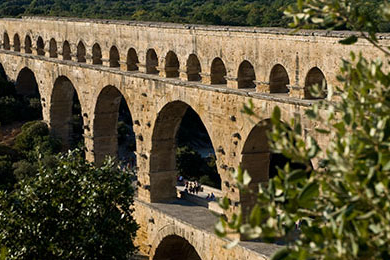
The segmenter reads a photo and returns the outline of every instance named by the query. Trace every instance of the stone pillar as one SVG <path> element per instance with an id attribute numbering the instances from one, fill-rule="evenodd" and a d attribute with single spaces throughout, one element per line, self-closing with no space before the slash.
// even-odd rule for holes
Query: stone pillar
<path id="1" fill-rule="evenodd" d="M 102 66 L 110 67 L 110 60 L 106 58 L 101 57 L 103 58 L 101 59 L 102 61 Z"/>
<path id="2" fill-rule="evenodd" d="M 206 72 L 202 72 L 201 74 L 200 72 L 201 77 L 201 81 L 203 84 L 210 85 L 211 83 L 211 77 L 210 73 Z"/>
<path id="3" fill-rule="evenodd" d="M 297 98 L 302 99 L 303 99 L 305 95 L 304 91 L 304 87 L 289 85 L 287 85 L 287 86 L 289 90 L 289 97 Z"/>
<path id="4" fill-rule="evenodd" d="M 234 77 L 225 76 L 224 78 L 226 79 L 227 83 L 227 87 L 230 88 L 234 89 L 238 89 L 238 78 Z"/>
<path id="5" fill-rule="evenodd" d="M 137 63 L 138 68 L 139 72 L 144 73 L 146 74 L 147 72 L 147 68 L 145 63 Z"/>
<path id="6" fill-rule="evenodd" d="M 93 64 L 92 54 L 91 56 L 91 54 L 87 52 L 86 57 L 86 64 Z"/>
<path id="7" fill-rule="evenodd" d="M 255 81 L 254 82 L 256 85 L 256 92 L 263 93 L 270 93 L 270 84 L 269 82 Z"/>
<path id="8" fill-rule="evenodd" d="M 120 65 L 119 69 L 122 71 L 127 71 L 127 63 L 125 61 L 121 61 L 120 59 L 119 63 Z"/>
<path id="9" fill-rule="evenodd" d="M 187 72 L 185 70 L 179 69 L 179 78 L 183 81 L 188 81 L 188 79 Z"/>

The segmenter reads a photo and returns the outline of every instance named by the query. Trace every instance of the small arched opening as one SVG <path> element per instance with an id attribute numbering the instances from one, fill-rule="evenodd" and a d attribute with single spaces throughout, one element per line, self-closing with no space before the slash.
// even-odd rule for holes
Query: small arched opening
<path id="1" fill-rule="evenodd" d="M 86 61 L 86 49 L 84 44 L 81 40 L 78 44 L 77 49 L 77 61 L 81 63 L 85 63 Z"/>
<path id="2" fill-rule="evenodd" d="M 120 62 L 119 64 L 120 59 L 119 52 L 116 46 L 112 46 L 110 50 L 109 58 L 110 62 L 110 67 L 116 68 L 120 67 Z"/>
<path id="3" fill-rule="evenodd" d="M 254 81 L 256 78 L 254 69 L 251 63 L 245 60 L 240 64 L 238 72 L 238 79 L 237 77 L 238 83 L 238 88 L 255 88 L 256 86 L 254 82 Z"/>
<path id="4" fill-rule="evenodd" d="M 71 60 L 71 50 L 70 45 L 68 41 L 64 41 L 63 46 L 62 52 L 63 58 L 63 60 Z"/>
<path id="5" fill-rule="evenodd" d="M 201 70 L 201 66 L 198 57 L 194 54 L 190 54 L 188 59 L 187 62 L 187 77 L 188 81 L 200 81 L 201 79 L 201 74 L 200 76 Z"/>
<path id="6" fill-rule="evenodd" d="M 167 78 L 172 78 L 179 77 L 179 61 L 176 54 L 172 51 L 169 51 L 166 56 L 165 63 L 165 73 Z"/>
<path id="7" fill-rule="evenodd" d="M 127 56 L 127 70 L 130 71 L 137 71 L 139 69 L 137 64 L 139 63 L 138 57 L 136 52 L 134 48 L 130 48 L 128 51 Z"/>
<path id="8" fill-rule="evenodd" d="M 102 163 L 106 156 L 112 156 L 120 159 L 125 162 L 130 164 L 132 168 L 136 166 L 136 155 L 135 157 L 136 144 L 135 135 L 133 129 L 132 117 L 125 98 L 117 88 L 113 86 L 106 86 L 99 94 L 95 108 L 94 123 L 93 123 L 95 162 L 98 164 Z"/>
<path id="9" fill-rule="evenodd" d="M 45 54 L 44 45 L 45 45 L 43 40 L 42 37 L 39 36 L 37 40 L 37 55 L 44 56 Z"/>
<path id="10" fill-rule="evenodd" d="M 14 37 L 14 51 L 16 52 L 20 52 L 21 48 L 20 47 L 20 39 L 18 34 L 15 34 Z"/>
<path id="11" fill-rule="evenodd" d="M 32 53 L 32 44 L 31 37 L 28 35 L 26 35 L 25 40 L 24 47 L 25 45 L 25 53 L 30 54 Z"/>
<path id="12" fill-rule="evenodd" d="M 211 84 L 226 84 L 227 82 L 225 78 L 227 74 L 227 72 L 225 66 L 223 62 L 220 58 L 215 58 L 212 63 L 211 68 Z"/>
<path id="13" fill-rule="evenodd" d="M 156 53 L 154 49 L 150 49 L 147 51 L 146 58 L 146 73 L 151 74 L 157 74 L 160 72 L 157 70 L 158 62 L 158 58 Z"/>
<path id="14" fill-rule="evenodd" d="M 173 260 L 201 260 L 201 259 L 195 248 L 185 239 L 179 236 L 175 235 L 169 235 L 162 240 L 158 246 L 153 257 L 153 260 L 168 260 L 166 259 Z"/>
<path id="15" fill-rule="evenodd" d="M 10 50 L 10 42 L 9 37 L 7 32 L 4 32 L 3 37 L 3 48 L 6 50 Z"/>
<path id="16" fill-rule="evenodd" d="M 315 67 L 308 72 L 308 73 L 305 80 L 304 97 L 307 99 L 318 99 L 325 98 L 327 93 L 327 83 L 325 77 L 323 73 L 319 68 Z M 320 92 L 319 94 L 318 92 L 318 96 L 313 96 L 311 93 L 311 89 L 315 86 L 319 86 Z"/>
<path id="17" fill-rule="evenodd" d="M 53 37 L 50 41 L 49 46 L 49 53 L 51 58 L 56 58 L 58 57 L 57 50 L 57 43 L 55 39 Z"/>
<path id="18" fill-rule="evenodd" d="M 66 76 L 61 76 L 56 79 L 51 96 L 50 113 L 50 125 L 52 132 L 60 138 L 61 138 L 64 150 L 82 146 L 83 142 L 83 121 L 81 113 L 81 107 L 76 89 L 70 80 Z"/>
<path id="19" fill-rule="evenodd" d="M 93 46 L 92 51 L 92 63 L 96 65 L 102 65 L 102 54 L 100 45 L 97 43 L 96 42 Z"/>
<path id="20" fill-rule="evenodd" d="M 221 179 L 216 166 L 216 157 L 213 145 L 205 126 L 197 113 L 186 103 L 179 101 L 176 101 L 166 104 L 159 113 L 154 125 L 152 140 L 152 149 L 150 161 L 150 167 L 152 183 L 160 183 L 161 185 L 152 185 L 150 193 L 152 201 L 163 201 L 169 199 L 176 198 L 177 194 L 176 189 L 177 180 L 178 176 L 182 176 L 188 180 L 197 181 L 205 185 L 220 189 L 221 187 Z"/>
<path id="21" fill-rule="evenodd" d="M 282 65 L 278 64 L 272 68 L 270 76 L 270 93 L 288 93 L 289 91 L 288 86 L 290 83 L 288 75 L 286 70 Z"/>

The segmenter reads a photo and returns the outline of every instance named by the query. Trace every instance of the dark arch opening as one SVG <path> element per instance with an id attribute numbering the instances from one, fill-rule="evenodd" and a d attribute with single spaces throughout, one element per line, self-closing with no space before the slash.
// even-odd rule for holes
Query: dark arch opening
<path id="1" fill-rule="evenodd" d="M 146 58 L 146 73 L 151 74 L 157 74 L 160 72 L 157 70 L 158 62 L 158 58 L 156 52 L 153 50 L 155 49 L 150 49 L 147 51 Z"/>
<path id="2" fill-rule="evenodd" d="M 137 64 L 139 63 L 138 57 L 136 52 L 134 48 L 130 48 L 127 54 L 127 70 L 130 71 L 137 71 L 139 69 Z"/>
<path id="3" fill-rule="evenodd" d="M 64 41 L 63 46 L 62 52 L 63 58 L 63 60 L 71 60 L 71 50 L 70 45 L 68 41 Z"/>
<path id="4" fill-rule="evenodd" d="M 43 37 L 38 37 L 37 44 L 37 55 L 44 56 L 45 54 L 44 46 L 44 42 L 42 38 Z"/>
<path id="5" fill-rule="evenodd" d="M 166 77 L 169 78 L 179 77 L 179 61 L 176 54 L 172 51 L 169 51 L 166 56 L 165 65 L 165 69 Z"/>
<path id="6" fill-rule="evenodd" d="M 326 97 L 327 83 L 324 75 L 320 69 L 316 67 L 313 67 L 308 73 L 306 77 L 305 82 L 304 97 L 307 99 L 319 99 L 324 98 Z M 319 96 L 315 97 L 311 94 L 310 89 L 311 88 L 316 85 L 317 85 L 321 88 L 321 92 Z"/>
<path id="7" fill-rule="evenodd" d="M 21 97 L 27 108 L 25 115 L 21 115 L 21 118 L 25 118 L 31 120 L 42 119 L 42 109 L 40 93 L 38 88 L 38 84 L 35 76 L 33 72 L 29 68 L 25 67 L 19 73 L 17 79 L 15 83 L 15 90 L 17 94 Z"/>
<path id="8" fill-rule="evenodd" d="M 201 260 L 201 259 L 195 248 L 185 239 L 176 235 L 169 235 L 162 240 L 158 246 L 153 257 L 153 260 L 168 260 L 166 259 L 173 260 Z"/>
<path id="9" fill-rule="evenodd" d="M 202 182 L 206 185 L 214 186 L 220 190 L 221 184 L 221 180 L 215 164 L 215 152 L 210 138 L 207 131 L 198 114 L 188 105 L 180 101 L 175 101 L 166 105 L 159 113 L 155 123 L 152 139 L 152 149 L 150 163 L 151 179 L 154 179 L 153 183 L 162 182 L 159 186 L 151 185 L 151 197 L 152 201 L 162 201 L 168 199 L 176 198 L 176 181 L 178 176 L 181 175 L 190 180 L 197 180 Z"/>
<path id="10" fill-rule="evenodd" d="M 92 60 L 93 64 L 100 65 L 102 64 L 102 54 L 100 45 L 97 43 L 96 42 L 93 46 L 92 51 Z"/>
<path id="11" fill-rule="evenodd" d="M 120 67 L 120 62 L 119 64 L 120 58 L 119 52 L 116 46 L 112 46 L 110 50 L 110 58 L 109 56 L 110 62 L 110 67 L 114 67 L 115 68 Z"/>
<path id="12" fill-rule="evenodd" d="M 240 64 L 238 72 L 238 88 L 255 88 L 256 86 L 254 82 L 254 80 L 256 80 L 255 72 L 253 67 L 251 63 L 245 60 Z"/>
<path id="13" fill-rule="evenodd" d="M 0 79 L 7 80 L 8 79 L 4 68 L 2 64 L 0 62 Z"/>
<path id="14" fill-rule="evenodd" d="M 190 54 L 188 59 L 187 62 L 187 77 L 188 81 L 200 81 L 201 79 L 200 73 L 201 71 L 201 66 L 198 57 L 194 54 Z"/>
<path id="15" fill-rule="evenodd" d="M 19 52 L 20 52 L 21 48 L 20 47 L 20 39 L 18 34 L 15 34 L 14 37 L 14 51 Z"/>
<path id="16" fill-rule="evenodd" d="M 220 58 L 215 58 L 212 63 L 211 68 L 211 84 L 226 84 L 227 82 L 225 78 L 227 74 L 225 66 L 223 62 Z"/>
<path id="17" fill-rule="evenodd" d="M 77 92 L 71 81 L 66 76 L 61 76 L 56 79 L 51 97 L 50 114 L 50 127 L 54 134 L 61 138 L 64 150 L 82 145 L 84 140 L 82 136 L 83 132 L 83 121 L 81 113 L 81 108 Z"/>
<path id="18" fill-rule="evenodd" d="M 26 35 L 25 40 L 25 53 L 30 54 L 32 53 L 32 44 L 31 37 L 28 35 Z"/>
<path id="19" fill-rule="evenodd" d="M 270 93 L 289 93 L 288 86 L 290 83 L 288 75 L 286 70 L 282 65 L 278 64 L 272 68 L 270 76 Z"/>
<path id="20" fill-rule="evenodd" d="M 5 32 L 4 31 L 3 38 L 3 48 L 6 50 L 10 50 L 10 42 L 8 34 Z"/>
<path id="21" fill-rule="evenodd" d="M 15 85 L 15 87 L 17 94 L 25 96 L 34 97 L 39 97 L 39 91 L 38 86 L 35 75 L 34 74 L 29 68 L 25 67 L 19 72 Z"/>
<path id="22" fill-rule="evenodd" d="M 247 215 L 256 201 L 256 195 L 258 191 L 258 187 L 259 183 L 266 183 L 278 174 L 278 168 L 284 168 L 285 164 L 289 162 L 292 169 L 302 169 L 303 166 L 299 164 L 293 163 L 283 155 L 270 152 L 268 133 L 272 128 L 270 120 L 263 120 L 252 129 L 245 142 L 241 155 L 241 168 L 248 171 L 252 179 L 248 187 L 255 192 L 252 194 L 247 193 L 241 194 L 240 201 L 242 208 L 243 215 Z"/>
<path id="23" fill-rule="evenodd" d="M 130 164 L 132 168 L 136 166 L 136 159 L 134 151 L 136 150 L 136 143 L 131 114 L 125 99 L 119 90 L 113 86 L 106 86 L 101 92 L 98 97 L 95 109 L 94 122 L 94 141 L 95 163 L 100 164 L 107 155 L 116 157 Z"/>
<path id="24" fill-rule="evenodd" d="M 86 50 L 85 46 L 81 40 L 78 44 L 77 49 L 77 61 L 81 63 L 85 63 L 86 61 Z"/>
<path id="25" fill-rule="evenodd" d="M 57 50 L 57 43 L 53 37 L 50 41 L 49 48 L 49 53 L 51 58 L 56 58 L 58 57 Z"/>

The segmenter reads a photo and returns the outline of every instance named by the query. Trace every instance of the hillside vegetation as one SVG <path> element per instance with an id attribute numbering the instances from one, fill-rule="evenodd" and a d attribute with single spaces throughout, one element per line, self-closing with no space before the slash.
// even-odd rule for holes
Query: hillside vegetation
<path id="1" fill-rule="evenodd" d="M 30 1 L 26 0 L 0 0 L 0 17 L 20 17 L 24 15 L 60 16 L 71 17 L 94 18 L 135 20 L 169 22 L 184 23 L 227 25 L 278 27 L 286 27 L 290 21 L 282 14 L 288 5 L 296 3 L 294 0 L 180 0 L 34 0 Z M 373 16 L 374 10 L 378 8 L 380 0 L 367 0 L 365 4 L 359 11 Z M 390 27 L 388 23 L 381 23 L 378 31 L 390 31 Z"/>

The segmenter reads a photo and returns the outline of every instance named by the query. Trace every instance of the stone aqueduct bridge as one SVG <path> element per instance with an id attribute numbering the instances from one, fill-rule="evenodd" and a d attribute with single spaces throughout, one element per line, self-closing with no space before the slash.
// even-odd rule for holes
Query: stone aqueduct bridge
<path id="1" fill-rule="evenodd" d="M 326 82 L 327 86 L 337 84 L 336 77 L 342 57 L 348 57 L 349 51 L 362 52 L 370 58 L 380 55 L 368 43 L 361 41 L 353 46 L 342 46 L 337 42 L 348 33 L 317 31 L 305 31 L 292 34 L 282 29 L 241 28 L 172 24 L 25 17 L 21 19 L 0 19 L 0 61 L 9 79 L 14 80 L 21 93 L 28 93 L 35 77 L 40 93 L 44 119 L 55 133 L 67 141 L 71 131 L 70 123 L 73 92 L 77 93 L 82 109 L 87 159 L 99 163 L 105 155 L 116 155 L 118 149 L 116 132 L 119 106 L 122 95 L 126 101 L 132 116 L 136 138 L 139 189 L 136 207 L 136 215 L 141 226 L 138 241 L 143 252 L 149 253 L 151 258 L 156 254 L 155 259 L 165 259 L 162 252 L 171 248 L 193 248 L 198 254 L 188 254 L 187 259 L 247 259 L 261 259 L 267 256 L 266 248 L 257 251 L 242 245 L 231 251 L 220 248 L 224 241 L 215 237 L 211 231 L 189 223 L 187 219 L 177 219 L 160 209 L 162 204 L 156 203 L 175 197 L 175 140 L 176 132 L 187 108 L 191 107 L 199 116 L 208 132 L 217 157 L 217 166 L 222 182 L 222 190 L 232 201 L 231 211 L 251 202 L 235 189 L 230 170 L 241 164 L 251 172 L 254 184 L 267 180 L 270 161 L 265 127 L 249 120 L 240 112 L 242 105 L 252 99 L 257 113 L 266 120 L 276 104 L 281 108 L 283 121 L 302 114 L 314 101 L 306 90 L 312 84 Z M 313 130 L 318 123 L 303 119 L 305 132 L 316 136 Z M 383 36 L 382 43 L 389 46 L 389 37 Z M 320 144 L 326 145 L 326 141 L 318 137 Z"/>

